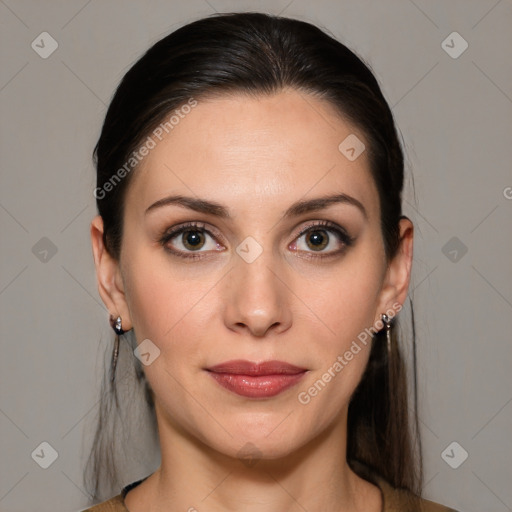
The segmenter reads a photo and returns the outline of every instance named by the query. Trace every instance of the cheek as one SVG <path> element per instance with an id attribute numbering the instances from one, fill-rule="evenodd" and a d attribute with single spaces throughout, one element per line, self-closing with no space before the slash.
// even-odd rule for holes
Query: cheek
<path id="1" fill-rule="evenodd" d="M 126 267 L 126 296 L 138 342 L 148 338 L 162 350 L 170 348 L 174 350 L 194 350 L 200 333 L 206 333 L 213 314 L 212 298 L 216 294 L 210 292 L 215 283 L 213 272 L 200 274 L 168 261 L 166 253 L 158 251 L 142 251 L 138 254 L 134 254 L 130 262 Z"/>
<path id="2" fill-rule="evenodd" d="M 318 312 L 319 323 L 329 326 L 329 330 L 319 324 L 317 328 L 328 334 L 322 335 L 310 333 L 312 342 L 310 348 L 315 355 L 315 370 L 308 381 L 298 389 L 297 399 L 305 414 L 304 422 L 312 421 L 308 428 L 320 430 L 346 410 L 350 398 L 361 379 L 369 358 L 371 347 L 371 333 L 379 291 L 380 268 L 378 260 L 359 256 L 340 270 L 338 279 L 330 279 L 327 285 L 318 288 L 323 293 L 316 293 L 310 297 L 314 304 L 311 308 Z"/>
<path id="3" fill-rule="evenodd" d="M 312 295 L 310 287 L 308 294 L 312 309 L 317 312 L 319 318 L 329 329 L 330 333 L 336 341 L 336 349 L 340 351 L 360 334 L 373 325 L 380 289 L 380 267 L 377 260 L 358 255 L 352 261 L 348 261 L 341 267 L 337 277 L 326 280 L 322 286 L 317 288 L 322 292 Z"/>
<path id="4" fill-rule="evenodd" d="M 126 298 L 129 306 L 133 324 L 139 341 L 148 338 L 158 344 L 164 332 L 172 327 L 175 322 L 174 317 L 180 314 L 179 307 L 184 302 L 179 300 L 181 289 L 176 284 L 169 286 L 168 279 L 161 274 L 156 266 L 152 265 L 140 266 L 134 260 L 133 266 L 129 269 L 126 290 Z"/>

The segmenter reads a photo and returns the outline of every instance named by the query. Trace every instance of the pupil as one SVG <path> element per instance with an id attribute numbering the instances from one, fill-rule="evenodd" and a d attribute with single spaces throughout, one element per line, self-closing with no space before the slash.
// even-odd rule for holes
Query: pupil
<path id="1" fill-rule="evenodd" d="M 319 231 L 321 230 L 317 231 L 311 232 L 308 245 L 312 246 L 315 248 L 323 248 L 327 245 L 328 241 L 328 239 L 325 234 L 325 231 Z"/>
<path id="2" fill-rule="evenodd" d="M 185 241 L 185 245 L 191 246 L 192 247 L 196 247 L 201 244 L 201 237 L 197 231 L 188 231 L 186 234 Z"/>
<path id="3" fill-rule="evenodd" d="M 312 242 L 316 245 L 320 245 L 322 243 L 322 239 L 323 235 L 313 234 L 311 238 Z"/>

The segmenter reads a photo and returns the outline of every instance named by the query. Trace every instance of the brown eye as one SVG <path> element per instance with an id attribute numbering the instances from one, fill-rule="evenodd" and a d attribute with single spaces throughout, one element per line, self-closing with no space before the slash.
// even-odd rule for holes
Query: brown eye
<path id="1" fill-rule="evenodd" d="M 315 251 L 320 251 L 324 249 L 328 245 L 329 241 L 329 236 L 325 230 L 315 229 L 306 234 L 306 243 L 309 248 Z"/>
<path id="2" fill-rule="evenodd" d="M 184 247 L 189 250 L 196 250 L 202 248 L 205 242 L 205 237 L 203 232 L 196 230 L 187 230 L 182 233 L 182 242 Z"/>
<path id="3" fill-rule="evenodd" d="M 333 257 L 344 254 L 348 248 L 354 244 L 355 238 L 351 237 L 345 229 L 332 222 L 324 220 L 308 226 L 302 230 L 292 247 L 298 254 L 302 253 L 306 257 L 315 257 L 319 258 L 326 257 Z"/>
<path id="4" fill-rule="evenodd" d="M 211 256 L 213 252 L 220 252 L 224 250 L 223 245 L 217 242 L 219 235 L 215 235 L 202 223 L 192 222 L 184 225 L 176 226 L 165 232 L 161 235 L 159 241 L 165 250 L 173 255 L 194 260 Z"/>

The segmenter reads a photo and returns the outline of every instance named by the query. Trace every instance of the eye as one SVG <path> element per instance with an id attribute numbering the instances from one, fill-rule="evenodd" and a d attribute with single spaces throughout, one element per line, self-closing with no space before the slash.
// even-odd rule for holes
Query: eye
<path id="1" fill-rule="evenodd" d="M 333 256 L 345 251 L 345 249 L 354 244 L 354 239 L 342 228 L 335 224 L 328 221 L 318 221 L 312 225 L 307 226 L 290 246 L 291 250 L 309 253 L 307 257 L 320 257 Z"/>
<path id="2" fill-rule="evenodd" d="M 208 230 L 204 224 L 195 222 L 191 222 L 186 224 L 172 228 L 164 233 L 160 240 L 165 249 L 175 255 L 186 258 L 202 258 L 204 254 L 192 254 L 195 253 L 203 253 L 209 251 L 217 251 L 225 249 L 222 245 L 216 241 L 214 235 Z"/>
<path id="3" fill-rule="evenodd" d="M 207 253 L 213 251 L 221 251 L 226 248 L 216 240 L 221 236 L 212 233 L 202 222 L 190 222 L 171 228 L 162 234 L 159 241 L 166 251 L 181 258 L 192 259 L 201 259 L 211 256 Z M 339 255 L 354 243 L 355 239 L 349 236 L 343 228 L 329 221 L 317 221 L 301 231 L 292 244 L 288 248 L 298 253 L 305 253 L 306 257 L 315 258 L 329 257 Z"/>

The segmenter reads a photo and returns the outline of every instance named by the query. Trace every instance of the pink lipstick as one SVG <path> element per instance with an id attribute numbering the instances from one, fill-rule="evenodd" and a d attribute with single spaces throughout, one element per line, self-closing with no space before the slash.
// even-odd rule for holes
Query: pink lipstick
<path id="1" fill-rule="evenodd" d="M 206 369 L 219 385 L 241 396 L 252 398 L 266 398 L 275 396 L 296 384 L 302 379 L 307 371 L 307 369 L 298 367 L 282 361 L 266 361 L 259 364 L 244 360 L 232 360 L 211 367 Z"/>

